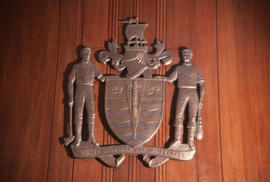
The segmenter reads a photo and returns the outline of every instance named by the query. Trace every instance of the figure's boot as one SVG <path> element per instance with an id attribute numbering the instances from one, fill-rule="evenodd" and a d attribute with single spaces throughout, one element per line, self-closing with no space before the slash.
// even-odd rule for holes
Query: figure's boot
<path id="1" fill-rule="evenodd" d="M 192 150 L 195 149 L 194 144 L 194 140 L 196 128 L 195 127 L 192 127 L 188 128 L 188 144 L 189 146 Z"/>
<path id="2" fill-rule="evenodd" d="M 182 133 L 183 125 L 177 125 L 176 127 L 175 125 L 174 135 L 174 139 L 171 145 L 172 146 L 176 144 L 181 144 L 181 139 Z"/>
<path id="3" fill-rule="evenodd" d="M 94 136 L 94 127 L 95 125 L 93 121 L 91 122 L 89 122 L 89 134 L 88 141 L 93 144 L 93 145 L 98 147 L 99 145 Z"/>
<path id="4" fill-rule="evenodd" d="M 77 147 L 80 145 L 82 138 L 82 117 L 78 117 L 76 118 L 75 119 L 75 140 L 74 144 L 76 148 Z"/>

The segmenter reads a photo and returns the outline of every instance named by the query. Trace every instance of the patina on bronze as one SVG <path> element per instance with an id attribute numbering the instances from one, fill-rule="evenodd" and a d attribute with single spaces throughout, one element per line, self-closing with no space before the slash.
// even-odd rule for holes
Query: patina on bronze
<path id="1" fill-rule="evenodd" d="M 68 92 L 69 98 L 70 116 L 69 125 L 70 129 L 69 133 L 69 137 L 64 139 L 67 146 L 73 141 L 71 148 L 81 148 L 85 142 L 82 142 L 82 132 L 83 112 L 86 107 L 87 119 L 88 141 L 87 143 L 90 148 L 95 148 L 100 147 L 94 136 L 95 112 L 94 102 L 94 98 L 93 94 L 94 94 L 93 88 L 94 78 L 98 79 L 100 81 L 104 83 L 105 79 L 100 71 L 90 62 L 91 50 L 90 48 L 83 48 L 80 53 L 81 59 L 80 63 L 74 65 L 69 75 L 68 82 Z M 121 162 L 124 158 L 122 155 L 116 159 L 111 155 L 104 155 L 99 158 L 106 163 L 111 166 L 117 166 L 117 162 Z M 75 136 L 73 136 L 72 125 L 72 112 L 74 109 L 74 116 Z M 76 90 L 74 88 L 76 84 Z M 74 95 L 74 90 L 75 90 L 75 94 Z M 73 143 L 74 138 L 75 140 Z M 77 157 L 76 155 L 73 156 Z"/>
<path id="2" fill-rule="evenodd" d="M 194 148 L 194 144 L 193 142 L 195 137 L 198 139 L 202 139 L 203 135 L 202 124 L 201 119 L 201 115 L 200 110 L 201 112 L 203 98 L 205 90 L 204 79 L 200 70 L 196 66 L 192 65 L 191 60 L 193 55 L 191 50 L 187 48 L 184 48 L 181 53 L 184 63 L 176 68 L 172 74 L 168 77 L 165 77 L 165 80 L 171 82 L 178 80 L 177 82 L 178 92 L 176 110 L 175 117 L 176 119 L 174 123 L 175 131 L 174 140 L 172 145 L 178 144 L 176 143 L 181 143 L 181 139 L 183 126 L 183 114 L 187 106 L 188 108 L 188 127 L 187 125 L 188 131 L 188 144 L 190 148 Z M 197 91 L 197 90 L 199 90 L 199 95 Z"/>
<path id="3" fill-rule="evenodd" d="M 169 77 L 165 77 L 159 76 L 159 78 L 164 78 L 165 81 L 172 82 L 177 80 L 178 93 L 177 98 L 175 117 L 174 126 L 174 139 L 169 148 L 167 149 L 178 149 L 182 146 L 187 144 L 182 144 L 181 139 L 183 135 L 183 115 L 187 106 L 188 108 L 188 122 L 187 126 L 188 130 L 187 136 L 187 141 L 189 149 L 195 151 L 194 142 L 195 138 L 199 140 L 203 139 L 203 134 L 201 114 L 202 103 L 205 90 L 204 79 L 200 70 L 196 66 L 192 65 L 191 61 L 193 54 L 191 50 L 186 48 L 181 51 L 181 53 L 183 64 L 176 67 Z M 148 161 L 152 166 L 156 166 L 166 162 L 169 158 L 168 157 L 158 156 L 150 160 L 150 157 L 146 155 L 144 159 Z"/>
<path id="4" fill-rule="evenodd" d="M 94 136 L 95 112 L 94 103 L 93 88 L 94 78 L 96 78 L 104 83 L 105 79 L 99 70 L 90 62 L 91 50 L 90 48 L 83 48 L 81 51 L 81 61 L 73 67 L 69 76 L 68 80 L 69 107 L 72 107 L 74 102 L 74 113 L 75 135 L 75 140 L 74 145 L 79 146 L 81 142 L 82 138 L 82 127 L 83 111 L 85 106 L 87 110 L 87 117 L 88 135 L 89 133 L 88 140 L 89 142 L 96 146 L 99 146 Z M 74 90 L 74 81 L 76 85 L 76 91 L 73 95 Z"/>
<path id="5" fill-rule="evenodd" d="M 204 80 L 199 69 L 191 64 L 192 53 L 190 49 L 185 49 L 182 53 L 184 64 L 178 67 L 169 77 L 161 76 L 153 78 L 151 70 L 156 69 L 162 64 L 167 65 L 171 63 L 173 59 L 172 54 L 165 49 L 165 45 L 158 40 L 154 46 L 155 52 L 152 54 L 148 53 L 148 48 L 145 44 L 144 31 L 149 24 L 139 23 L 138 18 L 131 18 L 119 22 L 125 24 L 125 35 L 127 40 L 124 46 L 124 54 L 119 54 L 117 50 L 118 46 L 115 40 L 108 43 L 108 50 L 100 52 L 98 57 L 100 62 L 105 64 L 109 62 L 114 70 L 121 71 L 125 71 L 125 76 L 103 76 L 89 61 L 91 52 L 90 49 L 82 49 L 82 62 L 74 66 L 69 78 L 69 104 L 72 112 L 73 102 L 75 103 L 74 112 L 75 136 L 73 136 L 72 129 L 72 120 L 70 120 L 70 136 L 65 139 L 67 146 L 72 142 L 71 147 L 74 157 L 79 158 L 88 158 L 93 157 L 98 158 L 108 165 L 114 167 L 118 166 L 123 162 L 125 158 L 124 154 L 134 154 L 143 156 L 143 160 L 148 167 L 156 167 L 164 163 L 169 159 L 182 160 L 188 160 L 192 159 L 196 151 L 193 142 L 194 138 L 201 139 L 203 134 L 200 113 L 204 89 Z M 165 81 L 173 82 L 178 79 L 178 85 L 179 91 L 177 100 L 174 139 L 170 146 L 167 148 L 144 146 L 157 132 L 161 124 L 164 107 Z M 94 76 L 103 83 L 105 80 L 105 113 L 108 125 L 113 132 L 124 144 L 99 146 L 94 136 L 94 123 L 95 117 L 93 99 L 93 82 Z M 182 115 L 187 105 L 189 109 L 188 136 L 188 144 L 181 143 L 182 131 L 183 126 Z M 82 117 L 82 110 L 85 105 L 87 109 L 87 119 L 89 136 L 87 141 L 81 141 Z M 74 81 L 77 86 L 74 97 L 73 92 L 74 88 Z M 199 95 L 196 93 L 199 88 Z"/>

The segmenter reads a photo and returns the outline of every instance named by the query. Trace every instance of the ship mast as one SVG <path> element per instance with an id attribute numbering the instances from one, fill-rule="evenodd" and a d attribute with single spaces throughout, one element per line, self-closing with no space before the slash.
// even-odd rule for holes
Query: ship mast
<path id="1" fill-rule="evenodd" d="M 126 23 L 125 35 L 128 41 L 127 40 L 127 45 L 131 47 L 143 47 L 147 42 L 144 37 L 144 32 L 148 25 L 148 24 L 139 23 L 139 18 L 135 17 L 131 18 L 127 19 L 129 20 L 123 20 L 118 22 L 122 23 Z"/>

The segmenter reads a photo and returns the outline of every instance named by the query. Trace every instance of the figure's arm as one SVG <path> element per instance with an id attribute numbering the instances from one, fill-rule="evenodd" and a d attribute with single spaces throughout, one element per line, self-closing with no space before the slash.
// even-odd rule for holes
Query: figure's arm
<path id="1" fill-rule="evenodd" d="M 165 81 L 172 82 L 174 82 L 178 77 L 178 69 L 176 68 L 171 74 L 170 76 L 166 77 L 165 76 Z"/>
<path id="2" fill-rule="evenodd" d="M 204 95 L 205 91 L 205 82 L 206 81 L 202 80 L 198 82 L 199 86 L 199 107 L 201 110 Z"/>
<path id="3" fill-rule="evenodd" d="M 205 81 L 203 76 L 201 72 L 200 73 L 200 69 L 198 72 L 197 83 L 199 86 L 199 109 L 201 109 L 204 95 L 205 91 Z"/>
<path id="4" fill-rule="evenodd" d="M 95 65 L 93 65 L 95 69 L 95 78 L 100 81 L 103 82 L 105 81 L 105 78 L 101 72 L 97 69 Z"/>
<path id="5" fill-rule="evenodd" d="M 68 91 L 69 101 L 68 101 L 69 103 L 67 104 L 72 105 L 73 105 L 74 97 L 73 99 L 74 95 L 74 90 L 75 74 L 75 69 L 73 66 L 73 70 L 72 68 L 70 75 L 69 73 L 68 82 Z"/>

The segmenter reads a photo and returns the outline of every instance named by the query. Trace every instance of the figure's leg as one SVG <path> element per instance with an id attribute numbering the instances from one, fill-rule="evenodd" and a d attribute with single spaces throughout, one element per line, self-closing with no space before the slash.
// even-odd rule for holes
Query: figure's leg
<path id="1" fill-rule="evenodd" d="M 94 101 L 93 88 L 89 88 L 87 92 L 86 102 L 87 116 L 88 133 L 88 141 L 94 145 L 96 146 L 100 146 L 99 145 L 94 136 L 95 117 L 95 108 Z"/>
<path id="2" fill-rule="evenodd" d="M 75 140 L 74 144 L 76 147 L 80 145 L 82 138 L 82 126 L 83 112 L 84 102 L 85 98 L 82 95 L 78 94 L 76 94 L 81 96 L 77 98 L 75 94 L 74 105 L 74 115 L 75 135 Z M 80 90 L 76 91 L 79 92 L 79 91 Z"/>
<path id="3" fill-rule="evenodd" d="M 196 118 L 198 110 L 198 98 L 197 91 L 195 90 L 191 92 L 190 93 L 190 97 L 188 105 L 189 109 L 189 114 L 188 129 L 188 144 L 191 149 L 194 149 L 194 140 L 196 129 Z"/>
<path id="4" fill-rule="evenodd" d="M 183 114 L 185 110 L 186 105 L 188 100 L 188 98 L 184 92 L 180 91 L 178 91 L 177 101 L 176 106 L 176 112 L 174 126 L 175 127 L 174 132 L 174 139 L 171 145 L 173 145 L 177 143 L 181 144 L 182 133 L 183 129 Z"/>

